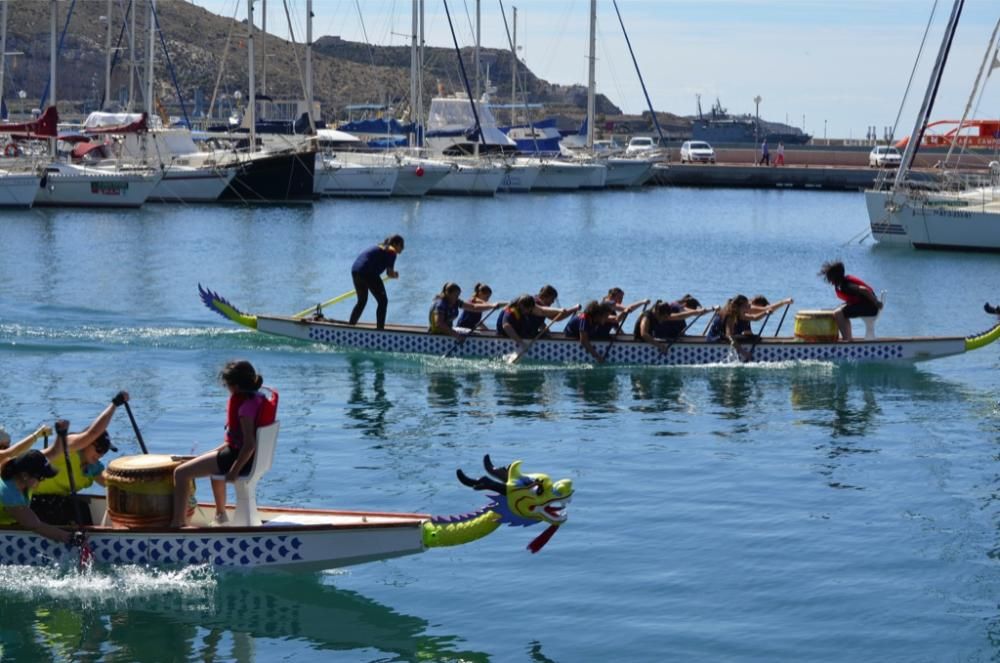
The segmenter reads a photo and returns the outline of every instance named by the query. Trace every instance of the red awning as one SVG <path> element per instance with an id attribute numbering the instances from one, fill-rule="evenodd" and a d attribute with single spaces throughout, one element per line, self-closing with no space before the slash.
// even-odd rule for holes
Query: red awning
<path id="1" fill-rule="evenodd" d="M 79 143 L 72 149 L 72 158 L 75 160 L 80 160 L 92 152 L 99 151 L 95 156 L 103 157 L 107 155 L 103 152 L 104 144 L 102 143 Z"/>
<path id="2" fill-rule="evenodd" d="M 14 137 L 21 138 L 40 138 L 57 137 L 57 131 L 58 115 L 55 106 L 49 106 L 41 116 L 35 121 L 23 123 L 0 124 L 0 134 L 9 134 Z"/>

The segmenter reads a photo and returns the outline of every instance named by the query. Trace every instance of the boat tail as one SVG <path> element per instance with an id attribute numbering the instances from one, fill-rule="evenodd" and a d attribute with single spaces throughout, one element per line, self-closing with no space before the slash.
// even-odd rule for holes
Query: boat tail
<path id="1" fill-rule="evenodd" d="M 573 494 L 572 481 L 565 479 L 553 482 L 546 474 L 525 474 L 520 471 L 521 461 L 515 461 L 507 466 L 496 468 L 486 454 L 484 461 L 486 475 L 477 479 L 470 478 L 460 469 L 456 472 L 459 482 L 476 490 L 490 491 L 490 503 L 476 512 L 459 516 L 434 517 L 423 524 L 423 543 L 426 548 L 460 545 L 480 539 L 490 534 L 504 524 L 515 526 L 530 526 L 543 521 L 550 526 L 527 546 L 532 553 L 537 553 L 566 520 L 565 509 Z"/>
<path id="2" fill-rule="evenodd" d="M 981 348 L 991 344 L 1000 338 L 1000 321 L 990 329 L 979 334 L 966 337 L 965 342 L 965 348 L 966 352 Z"/>
<path id="3" fill-rule="evenodd" d="M 240 325 L 257 330 L 257 316 L 245 313 L 239 310 L 226 299 L 217 293 L 202 287 L 199 282 L 198 286 L 200 297 L 205 306 L 223 317 Z"/>

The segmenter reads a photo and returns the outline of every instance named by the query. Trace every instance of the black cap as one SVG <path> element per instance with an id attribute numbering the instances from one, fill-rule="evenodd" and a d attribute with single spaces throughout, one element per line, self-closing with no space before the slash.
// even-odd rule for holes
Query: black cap
<path id="1" fill-rule="evenodd" d="M 40 480 L 55 477 L 59 472 L 49 462 L 42 452 L 38 450 L 31 450 L 11 461 L 11 464 L 16 465 L 13 469 L 14 473 L 25 473 Z"/>
<path id="2" fill-rule="evenodd" d="M 116 452 L 119 450 L 111 442 L 110 437 L 105 430 L 93 443 L 97 451 L 102 454 L 106 453 L 110 450 Z"/>

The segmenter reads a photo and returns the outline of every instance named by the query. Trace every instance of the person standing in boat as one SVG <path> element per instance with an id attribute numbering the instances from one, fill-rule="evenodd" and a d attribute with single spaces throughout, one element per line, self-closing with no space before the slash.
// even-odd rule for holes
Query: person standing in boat
<path id="1" fill-rule="evenodd" d="M 592 344 L 591 340 L 606 340 L 610 338 L 610 327 L 608 323 L 615 315 L 614 305 L 606 301 L 599 302 L 595 300 L 588 303 L 582 312 L 572 317 L 565 327 L 564 334 L 569 338 L 577 339 L 584 348 L 594 359 L 598 363 L 604 363 L 604 356 L 596 350 Z"/>
<path id="2" fill-rule="evenodd" d="M 819 275 L 824 277 L 827 282 L 834 286 L 836 296 L 844 302 L 833 313 L 842 339 L 846 341 L 852 340 L 851 319 L 856 318 L 877 316 L 883 305 L 876 296 L 873 288 L 856 276 L 846 274 L 844 264 L 840 261 L 828 261 L 822 265 Z"/>
<path id="3" fill-rule="evenodd" d="M 404 238 L 399 235 L 392 235 L 384 240 L 381 244 L 368 248 L 359 255 L 352 266 L 352 278 L 356 292 L 357 301 L 350 315 L 349 324 L 356 325 L 367 304 L 369 291 L 377 302 L 376 316 L 376 329 L 384 329 L 388 303 L 386 291 L 380 275 L 385 272 L 389 278 L 399 278 L 394 268 L 396 258 L 404 249 Z"/>
<path id="4" fill-rule="evenodd" d="M 458 316 L 460 311 L 481 314 L 485 311 L 489 311 L 501 305 L 495 304 L 471 301 L 467 302 L 460 299 L 461 289 L 457 284 L 449 282 L 444 285 L 441 292 L 436 296 L 429 313 L 429 332 L 433 334 L 449 335 L 457 337 L 462 335 L 453 328 L 454 321 Z"/>
<path id="5" fill-rule="evenodd" d="M 257 429 L 267 399 L 260 392 L 264 380 L 247 360 L 240 360 L 227 363 L 218 376 L 230 393 L 227 409 L 225 442 L 215 449 L 183 463 L 174 469 L 173 515 L 170 527 L 178 528 L 187 526 L 187 507 L 190 497 L 191 481 L 197 478 L 222 474 L 227 482 L 235 482 L 239 477 L 249 475 L 257 445 Z M 226 523 L 226 518 L 219 517 L 219 495 L 213 485 L 217 511 L 216 524 Z M 221 507 L 225 516 L 224 491 Z"/>
<path id="6" fill-rule="evenodd" d="M 481 323 L 482 317 L 482 312 L 478 311 L 463 310 L 457 321 L 456 326 L 457 329 L 465 329 L 470 331 L 488 329 Z M 489 285 L 482 283 L 476 283 L 473 292 L 473 296 L 468 303 L 473 304 L 484 304 L 488 303 L 492 294 L 492 290 Z M 505 306 L 507 302 L 498 302 L 494 308 Z"/>
<path id="7" fill-rule="evenodd" d="M 0 527 L 18 525 L 60 543 L 70 544 L 74 538 L 71 533 L 48 524 L 39 519 L 30 506 L 33 492 L 41 481 L 54 477 L 58 474 L 40 450 L 30 450 L 25 453 L 7 462 L 0 471 Z M 68 423 L 61 421 L 56 424 L 57 428 L 68 427 Z"/>

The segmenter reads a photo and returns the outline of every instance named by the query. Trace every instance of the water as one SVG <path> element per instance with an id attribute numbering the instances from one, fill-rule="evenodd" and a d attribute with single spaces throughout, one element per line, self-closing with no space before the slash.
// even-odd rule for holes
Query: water
<path id="1" fill-rule="evenodd" d="M 0 413 L 15 436 L 59 415 L 85 426 L 118 388 L 127 388 L 147 443 L 154 452 L 204 452 L 220 442 L 226 397 L 215 376 L 226 359 L 248 357 L 282 394 L 279 457 L 258 490 L 261 503 L 464 514 L 484 499 L 455 480 L 455 467 L 477 476 L 485 452 L 501 463 L 523 458 L 526 469 L 574 479 L 577 490 L 568 522 L 538 556 L 523 549 L 541 530 L 505 528 L 478 543 L 324 574 L 283 577 L 140 569 L 101 569 L 86 577 L 55 569 L 0 569 L 0 640 L 10 660 L 306 660 L 319 656 L 335 661 L 992 660 L 1000 658 L 997 442 L 997 347 L 914 367 L 838 367 L 823 363 L 685 368 L 565 368 L 342 352 L 239 330 L 200 306 L 196 284 L 208 285 L 251 312 L 291 312 L 350 289 L 349 264 L 359 250 L 396 231 L 408 240 L 390 289 L 390 320 L 420 323 L 441 283 L 487 281 L 501 299 L 553 282 L 566 306 L 623 286 L 628 300 L 693 293 L 708 304 L 739 292 L 796 297 L 796 308 L 829 307 L 835 299 L 815 271 L 834 256 L 889 297 L 878 331 L 884 334 L 970 334 L 989 326 L 981 302 L 996 299 L 997 257 L 902 251 L 844 242 L 867 224 L 860 194 L 651 189 L 635 192 L 498 197 L 494 200 L 332 201 L 305 210 L 153 206 L 137 212 L 37 211 L 4 214 L 0 222 Z M 119 414 L 110 431 L 124 454 L 137 451 L 127 418 Z"/>

